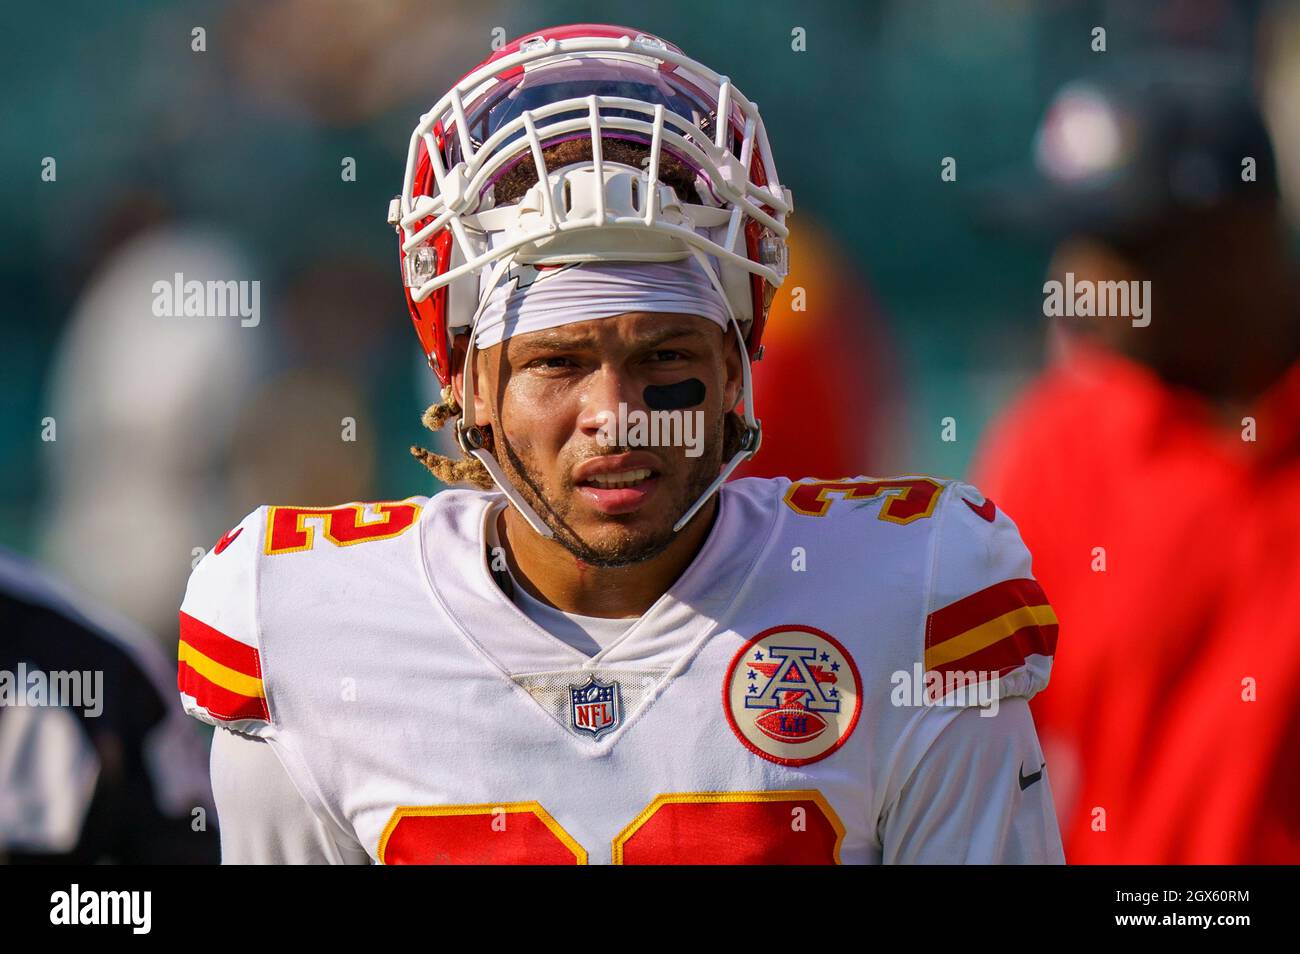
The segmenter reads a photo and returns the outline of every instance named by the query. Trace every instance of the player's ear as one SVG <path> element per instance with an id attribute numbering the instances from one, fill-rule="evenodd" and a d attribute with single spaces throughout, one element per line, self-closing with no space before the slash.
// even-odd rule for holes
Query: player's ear
<path id="1" fill-rule="evenodd" d="M 724 332 L 725 345 L 723 349 L 725 378 L 724 405 L 725 410 L 733 410 L 739 402 L 743 383 L 743 375 L 739 340 L 735 334 L 734 330 Z"/>
<path id="2" fill-rule="evenodd" d="M 453 337 L 450 361 L 452 371 L 451 376 L 451 384 L 454 396 L 458 399 L 463 392 L 464 382 L 464 366 L 468 342 L 468 334 L 458 334 Z"/>
<path id="3" fill-rule="evenodd" d="M 468 351 L 469 333 L 463 332 L 456 335 L 453 340 L 451 358 L 453 392 L 458 400 L 463 393 L 465 360 Z M 475 354 L 476 364 L 474 378 L 475 419 L 483 424 L 489 420 L 487 403 L 482 396 L 484 394 L 483 377 L 485 362 L 481 361 L 482 352 L 476 350 Z"/>

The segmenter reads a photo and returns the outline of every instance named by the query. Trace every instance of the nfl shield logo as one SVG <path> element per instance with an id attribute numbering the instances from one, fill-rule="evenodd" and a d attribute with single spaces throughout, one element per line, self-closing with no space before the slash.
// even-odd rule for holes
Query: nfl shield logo
<path id="1" fill-rule="evenodd" d="M 590 734 L 594 738 L 598 738 L 604 733 L 612 730 L 618 726 L 621 720 L 621 709 L 618 683 L 614 681 L 608 683 L 599 681 L 593 674 L 584 685 L 570 687 L 572 728 L 577 732 Z"/>

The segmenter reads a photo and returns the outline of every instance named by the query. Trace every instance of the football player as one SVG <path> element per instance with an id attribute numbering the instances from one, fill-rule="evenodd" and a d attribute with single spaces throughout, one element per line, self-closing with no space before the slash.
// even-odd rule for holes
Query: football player
<path id="1" fill-rule="evenodd" d="M 461 458 L 412 449 L 442 480 L 472 486 L 393 502 L 261 507 L 228 533 L 193 573 L 181 612 L 180 688 L 187 711 L 218 726 L 211 768 L 226 861 L 433 863 L 689 863 L 1062 862 L 1048 779 L 1026 701 L 1047 682 L 1057 625 L 1012 522 L 971 486 L 929 477 L 724 480 L 761 442 L 749 387 L 769 305 L 785 274 L 790 191 L 780 183 L 759 111 L 730 81 L 657 37 L 620 27 L 579 24 L 531 34 L 507 45 L 457 83 L 420 121 L 411 139 L 402 193 L 390 207 L 413 323 L 444 393 L 425 423 L 453 423 Z"/>

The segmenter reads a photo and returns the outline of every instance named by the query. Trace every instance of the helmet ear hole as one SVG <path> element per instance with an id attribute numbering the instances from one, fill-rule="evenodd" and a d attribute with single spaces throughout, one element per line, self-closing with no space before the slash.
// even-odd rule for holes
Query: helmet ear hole
<path id="1" fill-rule="evenodd" d="M 641 211 L 640 196 L 640 184 L 639 180 L 633 180 L 631 184 L 631 200 L 632 208 L 637 211 Z"/>
<path id="2" fill-rule="evenodd" d="M 566 213 L 572 211 L 572 193 L 571 182 L 566 178 L 563 183 L 563 206 Z"/>

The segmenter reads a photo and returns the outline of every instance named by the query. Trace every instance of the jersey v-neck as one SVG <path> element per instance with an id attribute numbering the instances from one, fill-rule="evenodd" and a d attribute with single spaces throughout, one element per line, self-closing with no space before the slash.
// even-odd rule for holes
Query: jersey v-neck
<path id="1" fill-rule="evenodd" d="M 499 493 L 452 490 L 443 493 L 466 494 L 455 506 L 429 508 L 428 518 L 421 521 L 421 548 L 431 595 L 455 623 L 465 638 L 506 674 L 617 667 L 673 669 L 687 662 L 701 639 L 727 619 L 770 542 L 779 509 L 723 486 L 719 493 L 719 512 L 704 544 L 684 572 L 641 617 L 632 620 L 624 632 L 593 655 L 586 654 L 537 623 L 504 593 L 494 578 L 486 550 L 489 531 L 507 500 Z"/>
<path id="2" fill-rule="evenodd" d="M 508 597 L 538 626 L 590 658 L 614 643 L 627 631 L 637 618 L 614 618 L 594 617 L 563 611 L 536 598 L 523 587 L 508 567 L 504 566 L 493 573 L 495 579 Z M 497 522 L 494 518 L 487 523 L 487 558 L 490 564 L 492 551 L 500 545 L 496 526 Z"/>

